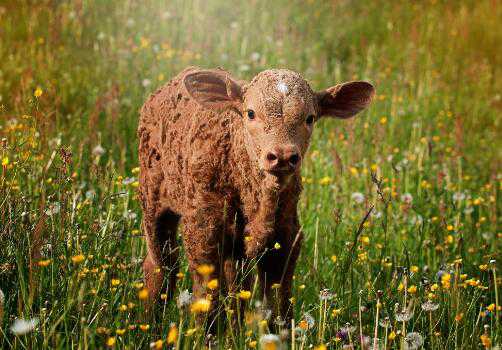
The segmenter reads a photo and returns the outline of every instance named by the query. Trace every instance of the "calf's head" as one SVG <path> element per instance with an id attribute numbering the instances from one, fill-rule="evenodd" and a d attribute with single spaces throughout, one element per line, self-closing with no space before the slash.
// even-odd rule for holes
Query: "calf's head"
<path id="1" fill-rule="evenodd" d="M 302 160 L 309 145 L 315 123 L 323 116 L 329 116 L 337 118 L 351 118 L 369 105 L 374 95 L 374 88 L 369 82 L 355 81 L 339 84 L 318 92 L 313 91 L 300 74 L 286 69 L 274 69 L 261 72 L 249 82 L 235 80 L 227 72 L 220 70 L 203 70 L 190 73 L 184 78 L 185 87 L 191 96 L 204 107 L 216 110 L 235 109 L 242 117 L 246 149 L 249 155 L 260 169 L 278 176 L 287 175 L 299 171 Z"/>

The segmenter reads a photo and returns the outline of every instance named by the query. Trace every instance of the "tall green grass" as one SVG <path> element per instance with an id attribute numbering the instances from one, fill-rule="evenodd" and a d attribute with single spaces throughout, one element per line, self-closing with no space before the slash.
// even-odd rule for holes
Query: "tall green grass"
<path id="1" fill-rule="evenodd" d="M 403 349 L 418 333 L 427 349 L 493 348 L 501 343 L 500 274 L 501 108 L 502 7 L 495 1 L 433 1 L 411 2 L 365 1 L 254 1 L 230 3 L 223 1 L 9 1 L 0 3 L 0 159 L 0 291 L 0 348 L 144 348 L 167 343 L 170 333 L 179 348 L 202 347 L 207 342 L 188 308 L 178 308 L 175 301 L 165 300 L 154 321 L 143 315 L 141 261 L 145 251 L 139 224 L 141 215 L 136 194 L 137 177 L 136 128 L 139 108 L 148 95 L 188 65 L 221 66 L 245 80 L 269 67 L 286 67 L 303 73 L 316 90 L 347 80 L 364 79 L 373 82 L 378 92 L 371 109 L 352 120 L 323 120 L 317 123 L 310 152 L 303 169 L 304 191 L 299 209 L 303 231 L 306 237 L 294 284 L 295 339 L 279 334 L 283 346 L 304 349 L 315 346 L 339 349 L 345 347 Z M 274 320 L 263 321 L 256 293 L 246 301 L 247 321 L 237 326 L 220 327 L 211 348 L 260 348 L 260 338 L 271 331 Z M 16 318 L 40 320 L 33 332 L 16 336 L 10 329 Z M 184 260 L 177 290 L 191 289 Z M 236 296 L 222 295 L 227 315 Z"/>

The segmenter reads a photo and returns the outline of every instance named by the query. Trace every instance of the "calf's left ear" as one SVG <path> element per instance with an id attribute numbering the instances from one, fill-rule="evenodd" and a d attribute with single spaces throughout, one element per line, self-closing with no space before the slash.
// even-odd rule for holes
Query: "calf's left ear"
<path id="1" fill-rule="evenodd" d="M 354 116 L 368 106 L 371 102 L 375 94 L 375 90 L 372 84 L 362 81 L 353 81 L 336 85 L 322 91 L 316 93 L 319 108 L 321 116 L 330 116 L 340 118 L 349 118 Z"/>
<path id="2" fill-rule="evenodd" d="M 184 78 L 184 84 L 191 97 L 201 105 L 209 109 L 220 110 L 231 108 L 235 108 L 239 109 L 242 103 L 242 93 L 241 84 L 235 80 L 225 71 L 216 70 L 200 70 L 187 74 Z"/>

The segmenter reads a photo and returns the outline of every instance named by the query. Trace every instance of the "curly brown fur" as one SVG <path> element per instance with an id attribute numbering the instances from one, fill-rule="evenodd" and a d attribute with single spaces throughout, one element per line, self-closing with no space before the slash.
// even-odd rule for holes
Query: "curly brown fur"
<path id="1" fill-rule="evenodd" d="M 272 302 L 271 286 L 275 283 L 281 284 L 279 299 L 274 301 L 278 313 L 285 317 L 292 316 L 288 301 L 291 291 L 291 282 L 302 239 L 297 213 L 297 204 L 301 190 L 300 167 L 302 158 L 307 150 L 313 127 L 310 117 L 316 120 L 325 114 L 343 118 L 354 115 L 369 104 L 374 92 L 370 84 L 362 82 L 345 83 L 315 94 L 298 73 L 287 70 L 267 70 L 257 75 L 250 83 L 235 80 L 224 70 L 203 70 L 193 67 L 186 69 L 149 97 L 142 108 L 138 131 L 140 168 L 140 196 L 143 212 L 143 229 L 146 239 L 148 252 L 144 264 L 145 281 L 153 301 L 158 296 L 167 273 L 169 295 L 173 293 L 176 279 L 178 252 L 176 233 L 179 221 L 183 227 L 182 238 L 194 284 L 194 294 L 200 298 L 211 292 L 214 308 L 217 302 L 216 291 L 207 291 L 204 284 L 207 279 L 217 278 L 226 289 L 234 289 L 237 277 L 236 266 L 251 258 L 259 258 L 259 274 L 264 296 Z M 199 276 L 195 269 L 203 264 L 213 265 L 216 270 L 208 277 Z M 281 245 L 281 249 L 269 249 L 276 241 Z"/>

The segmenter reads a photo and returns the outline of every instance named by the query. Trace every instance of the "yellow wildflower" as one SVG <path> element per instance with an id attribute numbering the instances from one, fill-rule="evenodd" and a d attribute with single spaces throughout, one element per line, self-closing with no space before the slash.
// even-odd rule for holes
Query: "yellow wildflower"
<path id="1" fill-rule="evenodd" d="M 192 313 L 204 313 L 209 311 L 211 306 L 211 302 L 209 300 L 202 298 L 197 300 L 193 303 L 192 304 L 190 309 Z"/>
<path id="2" fill-rule="evenodd" d="M 411 286 L 407 289 L 408 293 L 413 294 L 415 294 L 417 291 L 417 287 L 414 285 Z"/>
<path id="3" fill-rule="evenodd" d="M 396 333 L 393 331 L 392 330 L 388 336 L 388 339 L 392 341 L 393 340 L 396 338 Z"/>
<path id="4" fill-rule="evenodd" d="M 331 178 L 328 176 L 326 176 L 324 177 L 319 180 L 319 184 L 322 185 L 327 185 L 331 183 Z"/>
<path id="5" fill-rule="evenodd" d="M 35 90 L 34 92 L 34 96 L 37 98 L 39 98 L 43 93 L 43 91 L 39 85 Z"/>
<path id="6" fill-rule="evenodd" d="M 152 343 L 151 344 L 151 348 L 158 349 L 156 350 L 162 349 L 162 348 L 164 341 L 161 339 L 160 339 Z"/>
<path id="7" fill-rule="evenodd" d="M 218 281 L 217 279 L 214 279 L 210 280 L 207 284 L 207 288 L 213 290 L 217 289 L 218 287 Z"/>
<path id="8" fill-rule="evenodd" d="M 108 347 L 112 347 L 114 346 L 116 342 L 116 338 L 114 337 L 109 337 L 106 342 L 106 344 Z"/>
<path id="9" fill-rule="evenodd" d="M 84 261 L 85 259 L 84 255 L 80 254 L 75 256 L 74 256 L 70 259 L 74 262 L 72 263 L 78 264 Z"/>
<path id="10" fill-rule="evenodd" d="M 138 298 L 141 300 L 146 300 L 148 298 L 149 292 L 148 294 L 148 289 L 146 288 L 141 289 L 138 293 Z"/>
<path id="11" fill-rule="evenodd" d="M 278 250 L 282 247 L 281 246 L 277 241 L 274 245 L 274 249 Z"/>
<path id="12" fill-rule="evenodd" d="M 238 295 L 239 298 L 243 300 L 249 300 L 251 297 L 251 292 L 246 290 L 241 290 Z"/>
<path id="13" fill-rule="evenodd" d="M 2 166 L 7 166 L 9 163 L 9 159 L 8 157 L 4 157 L 3 159 L 2 157 Z"/>
<path id="14" fill-rule="evenodd" d="M 46 267 L 51 263 L 51 259 L 47 259 L 45 260 L 41 260 L 37 262 L 37 265 L 41 267 Z"/>
<path id="15" fill-rule="evenodd" d="M 142 324 L 139 326 L 140 330 L 144 331 L 148 331 L 150 329 L 150 325 L 148 324 Z"/>
<path id="16" fill-rule="evenodd" d="M 197 269 L 196 269 L 199 274 L 203 276 L 207 276 L 211 274 L 214 270 L 215 269 L 213 265 L 205 264 L 198 266 Z"/>
<path id="17" fill-rule="evenodd" d="M 111 283 L 112 286 L 116 286 L 120 285 L 121 281 L 118 279 L 113 279 L 112 278 Z"/>
<path id="18" fill-rule="evenodd" d="M 178 338 L 178 329 L 176 325 L 174 323 L 170 328 L 167 337 L 167 343 L 169 344 L 175 344 Z"/>
<path id="19" fill-rule="evenodd" d="M 120 336 L 124 334 L 125 334 L 126 330 L 127 329 L 117 329 L 115 333 Z"/>
<path id="20" fill-rule="evenodd" d="M 336 255 L 332 255 L 331 258 L 332 262 L 335 263 L 337 262 L 337 256 Z"/>

